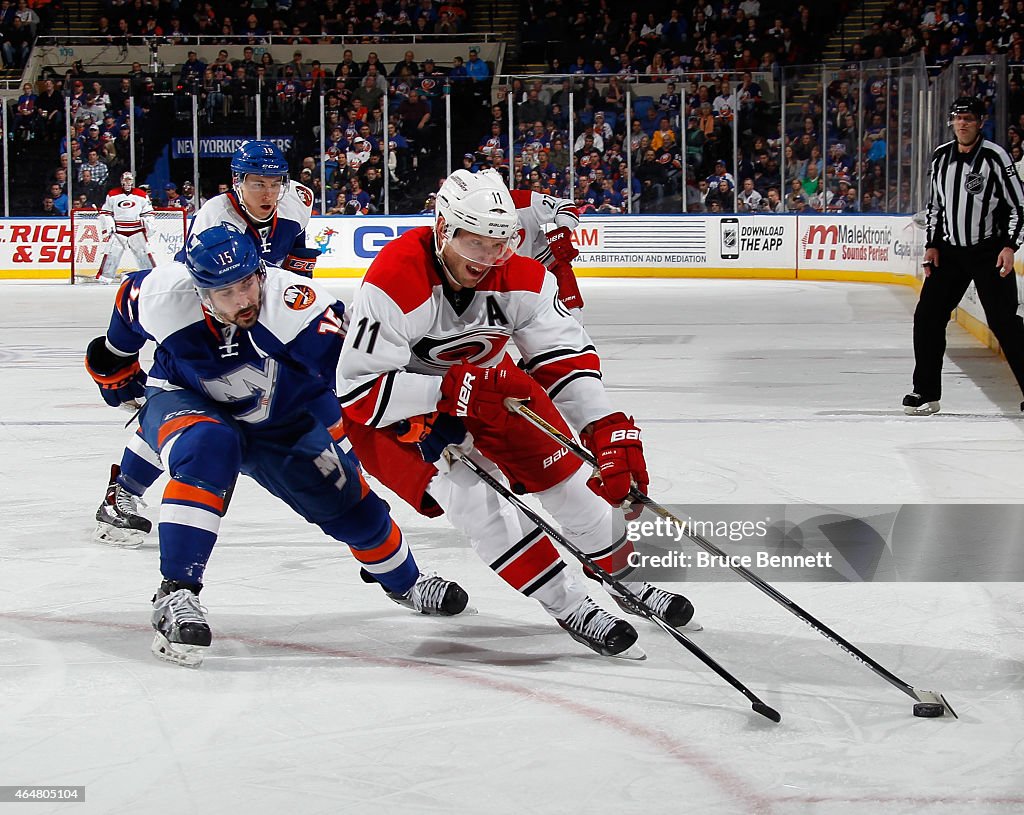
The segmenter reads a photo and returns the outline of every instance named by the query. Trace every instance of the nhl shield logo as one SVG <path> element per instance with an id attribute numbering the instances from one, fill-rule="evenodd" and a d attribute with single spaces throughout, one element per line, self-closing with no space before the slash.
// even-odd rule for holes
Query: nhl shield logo
<path id="1" fill-rule="evenodd" d="M 965 176 L 964 187 L 967 192 L 973 195 L 977 195 L 981 193 L 984 185 L 984 177 L 979 173 L 970 172 Z"/>

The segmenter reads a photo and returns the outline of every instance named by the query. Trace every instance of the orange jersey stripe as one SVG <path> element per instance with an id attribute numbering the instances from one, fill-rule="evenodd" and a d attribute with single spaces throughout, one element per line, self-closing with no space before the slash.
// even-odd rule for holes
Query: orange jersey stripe
<path id="1" fill-rule="evenodd" d="M 164 423 L 160 428 L 158 434 L 158 447 L 162 448 L 168 438 L 175 433 L 183 429 L 192 425 L 204 422 L 217 422 L 217 420 L 211 417 L 200 415 L 190 415 L 176 418 Z"/>
<path id="2" fill-rule="evenodd" d="M 336 442 L 340 442 L 345 437 L 345 433 L 343 420 L 340 417 L 339 420 L 329 427 L 327 429 L 332 438 Z"/>
<path id="3" fill-rule="evenodd" d="M 386 538 L 379 544 L 373 548 L 361 550 L 351 550 L 356 559 L 364 563 L 371 563 L 384 561 L 398 551 L 402 543 L 402 536 L 401 531 L 395 523 L 391 522 L 390 530 Z"/>
<path id="4" fill-rule="evenodd" d="M 213 510 L 219 515 L 223 514 L 224 508 L 224 498 L 204 489 L 172 479 L 165 489 L 163 496 L 164 500 L 178 500 L 205 506 Z"/>

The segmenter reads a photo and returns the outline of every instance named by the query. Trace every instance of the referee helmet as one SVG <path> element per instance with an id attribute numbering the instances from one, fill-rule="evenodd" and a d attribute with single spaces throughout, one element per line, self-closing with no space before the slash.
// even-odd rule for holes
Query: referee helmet
<path id="1" fill-rule="evenodd" d="M 957 114 L 965 114 L 969 113 L 975 115 L 979 121 L 983 118 L 985 112 L 984 103 L 977 97 L 963 96 L 956 99 L 951 105 L 949 111 L 949 116 L 950 122 Z"/>

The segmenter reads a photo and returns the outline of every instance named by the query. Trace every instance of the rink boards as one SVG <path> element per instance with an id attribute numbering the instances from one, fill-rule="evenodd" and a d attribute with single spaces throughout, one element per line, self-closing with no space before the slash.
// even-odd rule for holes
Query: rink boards
<path id="1" fill-rule="evenodd" d="M 580 254 L 573 266 L 579 277 L 730 278 L 834 280 L 920 285 L 924 234 L 909 215 L 715 215 L 585 216 L 572 236 Z M 307 229 L 307 242 L 321 251 L 316 273 L 318 277 L 360 277 L 384 245 L 409 229 L 431 224 L 430 216 L 327 216 L 313 218 Z M 72 249 L 68 219 L 0 218 L 0 279 L 68 279 Z M 958 319 L 982 340 L 995 347 L 972 285 L 962 304 Z M 1024 290 L 1021 274 L 1023 251 L 1017 260 L 1019 290 Z"/>

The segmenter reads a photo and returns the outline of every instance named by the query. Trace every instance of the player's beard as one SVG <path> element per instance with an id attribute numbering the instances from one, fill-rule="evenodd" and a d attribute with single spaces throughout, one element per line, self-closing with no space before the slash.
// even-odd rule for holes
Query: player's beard
<path id="1" fill-rule="evenodd" d="M 236 311 L 233 315 L 224 318 L 226 322 L 232 324 L 241 329 L 247 330 L 252 328 L 257 322 L 261 312 L 261 307 L 259 302 Z"/>

